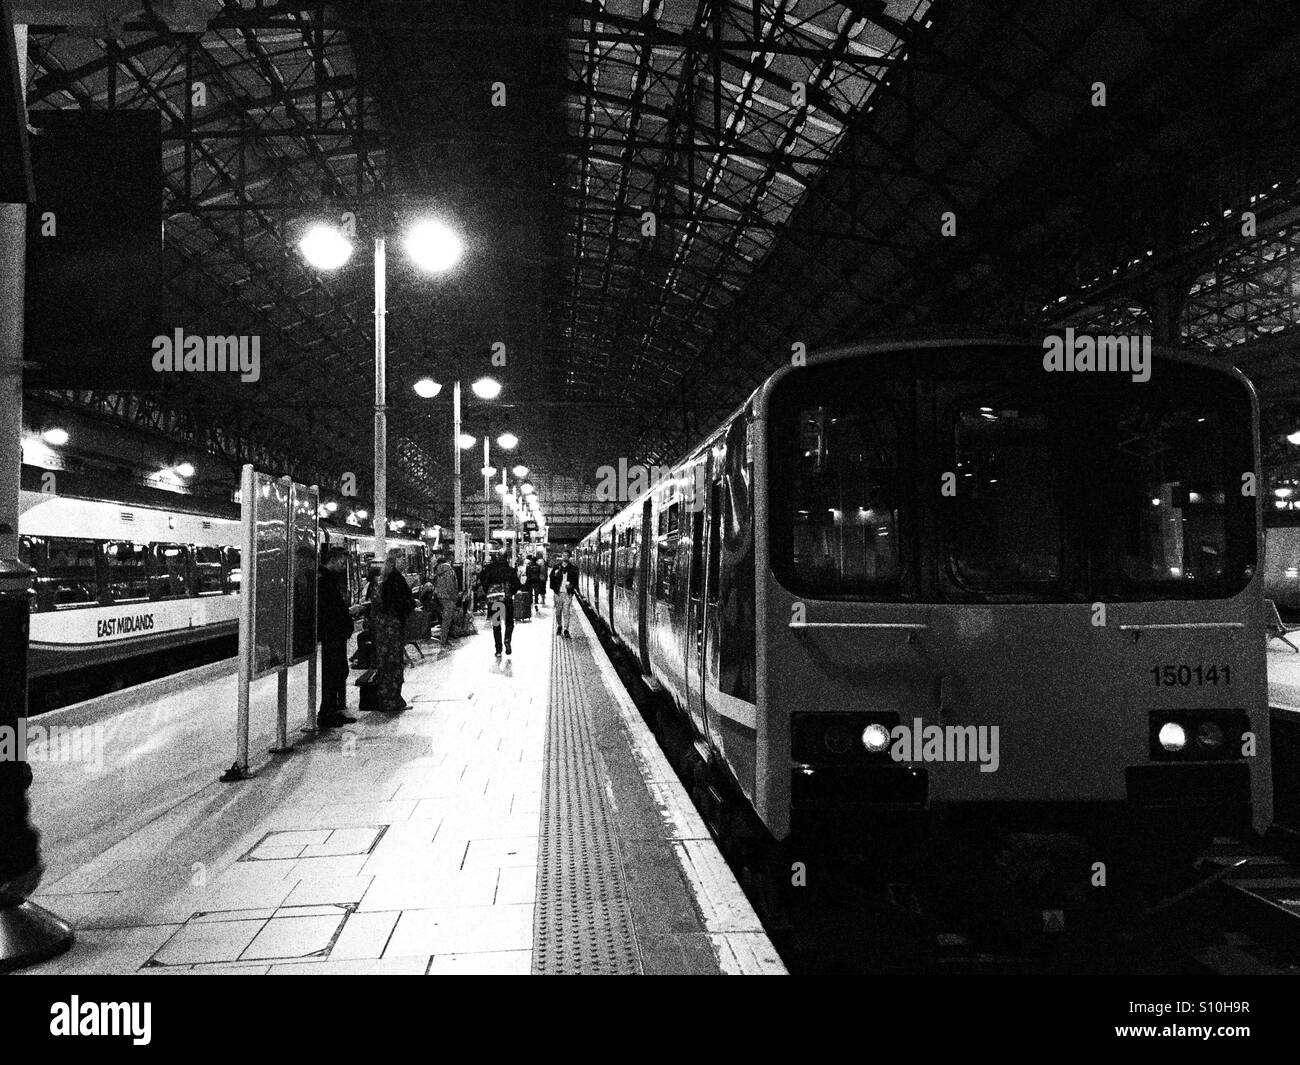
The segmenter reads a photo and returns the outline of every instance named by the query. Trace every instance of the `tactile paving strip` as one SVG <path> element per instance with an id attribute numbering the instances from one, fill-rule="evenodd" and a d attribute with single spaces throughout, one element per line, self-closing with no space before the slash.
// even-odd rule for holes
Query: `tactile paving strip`
<path id="1" fill-rule="evenodd" d="M 573 642 L 557 638 L 552 655 L 541 820 L 541 836 L 534 927 L 533 971 L 534 975 L 635 974 L 642 972 L 612 819 L 603 790 L 597 752 L 591 734 L 586 697 L 579 674 Z"/>

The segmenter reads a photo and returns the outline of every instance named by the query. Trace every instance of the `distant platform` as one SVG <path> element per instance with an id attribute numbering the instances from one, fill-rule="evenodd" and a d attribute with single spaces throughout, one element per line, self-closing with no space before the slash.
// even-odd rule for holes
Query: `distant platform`
<path id="1" fill-rule="evenodd" d="M 356 687 L 348 689 L 355 726 L 320 734 L 306 733 L 305 666 L 290 672 L 291 754 L 273 757 L 275 680 L 254 682 L 251 711 L 254 778 L 227 785 L 217 779 L 234 758 L 235 677 L 229 668 L 209 667 L 41 716 L 33 724 L 83 726 L 83 760 L 34 762 L 33 817 L 42 832 L 47 875 L 35 900 L 77 926 L 77 942 L 68 953 L 27 973 L 411 973 L 784 973 L 783 965 L 685 793 L 632 705 L 584 618 L 577 618 L 572 641 L 555 638 L 549 608 L 515 629 L 512 658 L 497 662 L 487 627 L 443 653 L 430 642 L 406 674 L 407 711 L 397 715 L 356 712 Z"/>

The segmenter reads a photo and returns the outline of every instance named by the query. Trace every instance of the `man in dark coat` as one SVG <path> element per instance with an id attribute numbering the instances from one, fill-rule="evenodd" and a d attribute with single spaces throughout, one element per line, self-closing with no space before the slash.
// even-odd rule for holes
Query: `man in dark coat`
<path id="1" fill-rule="evenodd" d="M 554 594 L 556 629 L 556 636 L 571 638 L 569 629 L 579 578 L 577 567 L 573 564 L 571 552 L 565 551 L 562 560 L 552 567 L 549 578 L 549 585 Z"/>
<path id="2" fill-rule="evenodd" d="M 317 637 L 321 645 L 321 704 L 317 719 L 318 728 L 328 729 L 355 722 L 355 718 L 346 715 L 346 692 L 348 673 L 347 644 L 353 632 L 353 619 L 341 586 L 342 575 L 346 569 L 346 552 L 336 549 L 327 555 L 327 548 L 322 550 L 322 562 L 318 571 L 317 596 Z"/>
<path id="3" fill-rule="evenodd" d="M 511 653 L 511 641 L 514 625 L 514 596 L 521 586 L 516 568 L 510 563 L 505 552 L 500 552 L 479 574 L 479 586 L 486 601 L 488 622 L 493 626 L 496 657 L 501 657 L 503 647 L 502 628 L 504 622 L 504 652 L 508 657 Z"/>

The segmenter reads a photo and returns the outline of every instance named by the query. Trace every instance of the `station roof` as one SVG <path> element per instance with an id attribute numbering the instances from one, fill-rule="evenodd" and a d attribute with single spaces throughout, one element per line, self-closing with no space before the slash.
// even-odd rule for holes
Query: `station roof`
<path id="1" fill-rule="evenodd" d="M 1300 427 L 1296 245 L 1300 162 L 1300 27 L 1294 3 L 1215 0 L 887 0 L 481 0 L 228 3 L 155 4 L 108 31 L 35 24 L 30 37 L 29 107 L 156 108 L 164 114 L 169 293 L 192 332 L 253 332 L 274 340 L 273 368 L 257 387 L 207 380 L 123 407 L 230 450 L 272 458 L 321 483 L 370 468 L 373 302 L 366 232 L 390 232 L 388 338 L 392 493 L 414 505 L 449 495 L 450 415 L 445 401 L 420 402 L 409 387 L 418 378 L 498 376 L 507 388 L 496 404 L 465 403 L 467 432 L 516 432 L 526 465 L 590 481 L 606 462 L 668 460 L 723 415 L 801 342 L 811 348 L 900 327 L 942 322 L 1028 332 L 1065 321 L 1126 331 L 1138 327 L 1222 351 L 1256 376 L 1265 395 L 1270 459 L 1282 470 L 1290 460 L 1277 430 Z M 408 219 L 432 210 L 453 221 L 470 246 L 454 275 L 424 279 L 402 261 L 399 236 Z M 309 222 L 354 210 L 364 243 L 347 268 L 324 276 L 304 264 L 294 245 Z M 506 366 L 492 366 L 495 343 L 505 344 Z"/>

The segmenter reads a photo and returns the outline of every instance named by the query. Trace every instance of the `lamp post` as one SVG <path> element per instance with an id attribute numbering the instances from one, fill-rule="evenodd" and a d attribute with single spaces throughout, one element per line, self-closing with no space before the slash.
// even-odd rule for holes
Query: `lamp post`
<path id="1" fill-rule="evenodd" d="M 465 564 L 462 528 L 462 481 L 461 450 L 474 445 L 474 438 L 462 434 L 461 381 L 458 377 L 453 384 L 453 475 L 454 511 L 453 530 L 455 562 L 458 567 Z M 495 399 L 501 392 L 502 385 L 492 378 L 484 377 L 473 382 L 470 389 L 483 400 Z M 416 382 L 412 388 L 421 398 L 431 399 L 440 393 L 442 385 L 427 376 Z M 488 440 L 485 435 L 485 451 Z"/>
<path id="2" fill-rule="evenodd" d="M 374 520 L 375 558 L 382 562 L 386 555 L 387 513 L 387 485 L 386 322 L 386 236 L 381 232 L 374 237 L 374 359 L 375 363 L 374 416 Z M 438 220 L 419 220 L 408 230 L 404 242 L 408 257 L 420 268 L 429 273 L 444 272 L 457 264 L 463 252 L 463 242 L 451 228 Z M 328 271 L 343 267 L 353 252 L 352 242 L 334 226 L 318 224 L 309 228 L 299 242 L 299 247 L 306 260 L 316 269 Z"/>

